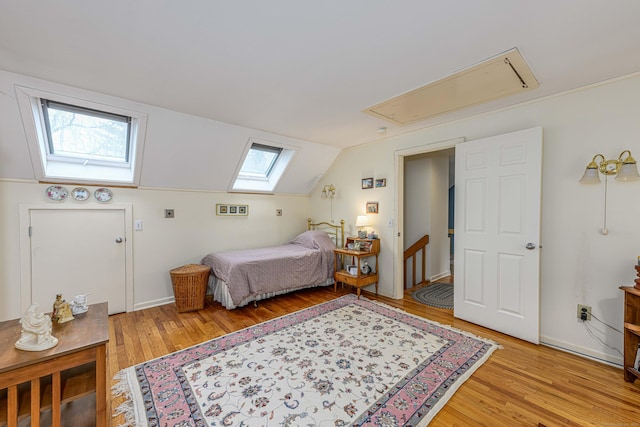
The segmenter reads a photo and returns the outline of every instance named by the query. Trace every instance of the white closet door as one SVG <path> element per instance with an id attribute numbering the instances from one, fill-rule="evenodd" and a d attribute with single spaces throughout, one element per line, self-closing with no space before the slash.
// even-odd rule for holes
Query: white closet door
<path id="1" fill-rule="evenodd" d="M 89 304 L 107 301 L 110 314 L 126 311 L 126 244 L 125 210 L 111 209 L 39 209 L 30 211 L 31 236 L 30 240 L 31 268 L 31 303 L 39 303 L 39 311 L 50 312 L 56 294 L 61 293 L 69 303 L 75 295 L 89 293 Z"/>

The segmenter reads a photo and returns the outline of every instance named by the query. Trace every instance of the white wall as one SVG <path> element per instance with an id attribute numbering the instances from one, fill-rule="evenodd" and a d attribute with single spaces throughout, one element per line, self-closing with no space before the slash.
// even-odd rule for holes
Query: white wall
<path id="1" fill-rule="evenodd" d="M 467 141 L 538 126 L 544 129 L 542 200 L 541 301 L 541 340 L 546 343 L 620 364 L 621 356 L 607 345 L 622 351 L 623 335 L 593 320 L 590 324 L 605 345 L 592 338 L 576 316 L 577 303 L 591 305 L 596 316 L 618 329 L 622 329 L 622 292 L 617 288 L 621 285 L 632 285 L 635 277 L 634 263 L 640 252 L 640 182 L 625 183 L 609 182 L 608 236 L 601 235 L 604 186 L 588 186 L 577 184 L 585 167 L 595 153 L 602 153 L 608 158 L 616 157 L 625 149 L 630 149 L 637 158 L 640 154 L 640 77 L 636 75 L 623 79 L 463 120 L 449 123 L 345 151 L 336 160 L 322 181 L 333 182 L 339 190 L 338 217 L 345 217 L 351 225 L 368 199 L 376 199 L 380 201 L 379 229 L 382 240 L 380 294 L 394 295 L 393 271 L 395 228 L 385 227 L 387 219 L 395 217 L 396 184 L 389 178 L 385 189 L 360 190 L 360 178 L 368 176 L 394 176 L 394 151 L 427 146 L 462 136 Z M 317 189 L 312 193 L 311 206 L 314 211 L 322 204 Z"/>
<path id="2" fill-rule="evenodd" d="M 222 250 L 283 244 L 307 228 L 306 219 L 309 214 L 309 196 L 229 194 L 218 192 L 112 188 L 114 194 L 113 203 L 131 203 L 133 207 L 133 217 L 143 221 L 143 231 L 133 231 L 133 265 L 134 309 L 171 302 L 173 295 L 169 273 L 170 269 L 188 263 L 198 263 L 209 252 Z M 47 185 L 29 182 L 0 181 L 0 266 L 0 321 L 20 317 L 19 203 L 60 204 L 47 199 L 45 192 Z M 245 217 L 231 217 L 215 216 L 215 203 L 233 203 L 249 205 L 249 215 Z M 85 202 L 67 200 L 60 203 L 70 205 L 99 203 L 91 199 Z M 164 219 L 164 208 L 175 209 L 175 219 Z M 276 216 L 276 209 L 283 209 L 283 216 Z M 95 260 L 97 274 L 99 274 L 99 260 Z M 96 187 L 88 187 L 92 192 Z"/>
<path id="3" fill-rule="evenodd" d="M 296 147 L 297 153 L 276 189 L 276 193 L 295 194 L 307 194 L 330 165 L 339 152 L 338 148 L 184 114 L 144 104 L 58 84 L 0 70 L 0 179 L 35 179 L 15 92 L 15 85 L 23 86 L 147 114 L 148 118 L 140 184 L 144 187 L 222 191 L 227 190 L 247 144 L 250 138 Z"/>
<path id="4" fill-rule="evenodd" d="M 310 195 L 311 214 L 316 218 L 324 220 L 330 219 L 330 200 L 320 198 L 320 194 L 323 184 L 334 184 L 336 188 L 336 195 L 333 201 L 333 218 L 337 221 L 345 219 L 345 235 L 350 236 L 357 235 L 355 223 L 357 215 L 367 215 L 369 222 L 368 231 L 375 231 L 381 240 L 381 255 L 379 259 L 380 293 L 384 295 L 391 295 L 394 271 L 391 259 L 393 240 L 393 228 L 387 227 L 387 220 L 395 218 L 394 197 L 394 185 L 393 154 L 391 154 L 391 166 L 387 166 L 388 151 L 378 146 L 370 150 L 368 146 L 360 149 L 344 150 L 332 165 L 327 174 L 322 178 Z M 386 187 L 367 189 L 362 189 L 361 182 L 362 178 L 387 178 Z M 379 201 L 379 214 L 367 214 L 365 205 L 369 201 Z M 375 289 L 372 284 L 368 289 Z"/>

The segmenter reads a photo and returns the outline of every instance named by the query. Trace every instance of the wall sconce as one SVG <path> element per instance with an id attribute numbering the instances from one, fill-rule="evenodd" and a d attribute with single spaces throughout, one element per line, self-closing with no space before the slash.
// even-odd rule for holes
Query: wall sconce
<path id="1" fill-rule="evenodd" d="M 619 155 L 618 159 L 612 160 L 608 160 L 601 154 L 596 154 L 587 166 L 583 175 L 579 182 L 583 184 L 597 184 L 601 182 L 598 173 L 599 172 L 606 177 L 610 175 L 616 175 L 616 180 L 626 182 L 640 179 L 640 175 L 638 172 L 636 161 L 632 156 L 630 150 L 625 150 Z M 600 159 L 600 163 L 596 163 L 596 159 Z M 623 158 L 626 153 L 627 157 Z"/>
<path id="2" fill-rule="evenodd" d="M 332 198 L 335 196 L 336 190 L 333 184 L 327 184 L 329 185 L 324 185 L 324 186 L 321 192 L 321 198 Z"/>
<path id="3" fill-rule="evenodd" d="M 333 199 L 336 193 L 336 189 L 334 185 L 332 184 L 327 184 L 329 185 L 324 185 L 321 192 L 321 198 L 326 199 L 324 198 L 329 198 L 330 200 L 330 208 L 331 220 L 332 224 L 334 222 L 333 215 Z"/>
<path id="4" fill-rule="evenodd" d="M 582 184 L 600 184 L 599 172 L 605 176 L 604 205 L 604 210 L 603 227 L 600 232 L 604 235 L 608 235 L 607 222 L 607 192 L 608 176 L 612 175 L 616 175 L 616 181 L 627 182 L 636 181 L 640 179 L 640 175 L 638 172 L 636 161 L 632 156 L 630 150 L 624 150 L 617 159 L 608 160 L 601 154 L 597 154 L 593 157 L 592 161 L 588 164 L 582 177 L 578 182 Z"/>
<path id="5" fill-rule="evenodd" d="M 359 227 L 358 233 L 358 237 L 361 238 L 366 238 L 367 235 L 366 230 L 361 229 L 369 225 L 368 221 L 368 217 L 365 215 L 359 215 L 357 217 L 355 225 L 358 230 Z"/>

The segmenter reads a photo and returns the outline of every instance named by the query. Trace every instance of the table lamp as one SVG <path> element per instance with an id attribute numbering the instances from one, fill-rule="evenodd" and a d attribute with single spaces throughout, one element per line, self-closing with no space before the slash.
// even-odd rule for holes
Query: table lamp
<path id="1" fill-rule="evenodd" d="M 367 233 L 365 232 L 367 231 L 362 228 L 368 226 L 368 217 L 365 215 L 359 215 L 361 216 L 357 216 L 355 227 L 359 228 L 358 233 L 358 237 L 361 238 L 366 238 Z"/>

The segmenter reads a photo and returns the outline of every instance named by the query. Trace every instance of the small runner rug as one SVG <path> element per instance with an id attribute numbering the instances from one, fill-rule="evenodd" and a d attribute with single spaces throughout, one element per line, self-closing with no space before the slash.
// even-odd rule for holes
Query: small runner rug
<path id="1" fill-rule="evenodd" d="M 423 287 L 412 293 L 412 297 L 419 302 L 436 308 L 453 309 L 454 303 L 454 293 L 453 284 L 449 283 L 440 283 L 436 282 Z"/>
<path id="2" fill-rule="evenodd" d="M 426 425 L 446 403 L 456 390 L 498 348 L 495 343 L 452 328 L 434 323 L 383 304 L 348 295 L 340 298 L 232 333 L 175 353 L 122 370 L 115 377 L 114 396 L 125 395 L 128 399 L 115 412 L 125 414 L 128 426 L 255 426 Z"/>

